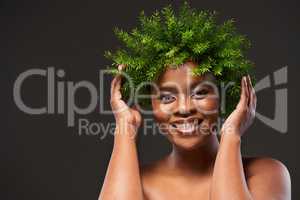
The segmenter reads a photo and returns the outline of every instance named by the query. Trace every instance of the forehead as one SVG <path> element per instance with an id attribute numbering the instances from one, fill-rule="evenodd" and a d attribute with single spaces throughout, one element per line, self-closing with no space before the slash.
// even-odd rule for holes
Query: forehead
<path id="1" fill-rule="evenodd" d="M 179 87 L 188 87 L 195 84 L 206 81 L 213 82 L 214 78 L 211 74 L 199 75 L 193 75 L 192 73 L 192 69 L 198 66 L 197 65 L 197 64 L 192 62 L 188 62 L 178 67 L 169 67 L 161 74 L 156 83 L 157 83 L 159 87 L 175 85 Z"/>

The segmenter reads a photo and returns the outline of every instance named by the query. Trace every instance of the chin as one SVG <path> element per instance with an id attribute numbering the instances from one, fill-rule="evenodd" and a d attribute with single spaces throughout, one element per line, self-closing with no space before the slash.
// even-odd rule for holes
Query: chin
<path id="1" fill-rule="evenodd" d="M 210 136 L 210 135 L 201 134 L 197 135 L 186 136 L 176 135 L 170 135 L 172 134 L 168 135 L 168 140 L 174 145 L 178 148 L 184 150 L 188 151 L 196 149 L 200 147 L 205 144 Z"/>

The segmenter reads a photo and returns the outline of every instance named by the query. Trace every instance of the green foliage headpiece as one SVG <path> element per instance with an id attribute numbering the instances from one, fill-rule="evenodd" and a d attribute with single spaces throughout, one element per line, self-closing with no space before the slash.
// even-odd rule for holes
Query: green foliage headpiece
<path id="1" fill-rule="evenodd" d="M 127 66 L 124 71 L 129 75 L 135 87 L 130 89 L 128 81 L 123 84 L 121 90 L 124 97 L 127 99 L 131 89 L 135 89 L 141 83 L 145 81 L 150 82 L 155 81 L 159 74 L 162 73 L 167 66 L 179 66 L 188 60 L 195 61 L 199 66 L 194 69 L 193 73 L 198 76 L 208 72 L 213 73 L 219 83 L 223 82 L 225 85 L 229 82 L 236 83 L 227 89 L 226 96 L 226 111 L 225 116 L 231 112 L 234 108 L 239 99 L 240 87 L 240 81 L 242 76 L 250 73 L 253 66 L 252 62 L 245 58 L 245 51 L 250 47 L 250 43 L 245 36 L 237 33 L 233 19 L 228 20 L 219 26 L 216 21 L 216 11 L 211 12 L 204 10 L 195 10 L 185 1 L 176 14 L 170 5 L 166 6 L 160 11 L 156 11 L 148 18 L 142 10 L 139 17 L 140 24 L 129 32 L 123 30 L 116 27 L 114 29 L 115 36 L 124 43 L 124 48 L 118 48 L 114 53 L 106 50 L 104 56 L 113 61 L 110 72 L 116 75 L 118 64 L 124 64 Z M 149 94 L 149 87 L 145 86 L 144 88 L 140 88 L 140 93 Z M 145 104 L 150 103 L 143 99 L 138 103 Z"/>

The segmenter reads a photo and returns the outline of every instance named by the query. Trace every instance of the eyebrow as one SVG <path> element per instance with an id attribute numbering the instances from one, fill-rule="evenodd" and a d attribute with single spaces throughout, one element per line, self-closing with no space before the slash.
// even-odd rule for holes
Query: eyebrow
<path id="1" fill-rule="evenodd" d="M 191 90 L 192 89 L 195 89 L 197 86 L 202 84 L 202 81 L 198 82 L 198 81 L 194 82 L 190 85 Z"/>
<path id="2" fill-rule="evenodd" d="M 176 87 L 168 85 L 164 85 L 166 86 L 161 86 L 159 87 L 159 91 L 167 91 L 174 92 L 174 93 L 178 92 Z"/>
<path id="3" fill-rule="evenodd" d="M 192 83 L 190 87 L 192 90 L 196 88 L 200 85 L 202 86 L 199 88 L 206 88 L 211 86 L 203 81 L 199 81 L 201 82 L 196 82 Z"/>
<path id="4" fill-rule="evenodd" d="M 168 83 L 167 83 L 163 84 L 163 85 L 159 87 L 159 91 L 167 91 L 175 93 L 179 92 L 178 91 L 176 85 Z M 190 89 L 192 90 L 196 88 L 196 87 L 202 83 L 204 88 L 206 86 L 208 85 L 204 83 L 204 85 L 202 81 L 198 82 L 200 81 L 196 81 L 192 83 L 191 82 Z"/>

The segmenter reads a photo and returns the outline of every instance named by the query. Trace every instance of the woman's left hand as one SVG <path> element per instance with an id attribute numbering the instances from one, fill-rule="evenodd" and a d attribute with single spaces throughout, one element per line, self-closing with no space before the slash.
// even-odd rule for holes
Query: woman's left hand
<path id="1" fill-rule="evenodd" d="M 254 121 L 256 108 L 256 102 L 257 100 L 254 88 L 253 88 L 250 77 L 249 75 L 242 77 L 241 86 L 241 91 L 240 100 L 236 107 L 236 108 L 228 117 L 225 121 L 222 127 L 221 132 L 221 136 L 229 134 L 234 134 L 238 136 L 242 136 L 246 130 L 252 123 Z"/>

